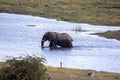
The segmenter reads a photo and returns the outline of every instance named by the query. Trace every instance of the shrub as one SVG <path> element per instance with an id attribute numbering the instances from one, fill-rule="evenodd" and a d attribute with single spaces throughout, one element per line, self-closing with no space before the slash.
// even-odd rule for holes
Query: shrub
<path id="1" fill-rule="evenodd" d="M 20 58 L 22 57 L 17 58 L 13 58 L 9 59 L 6 61 L 7 65 L 1 68 L 0 71 L 0 80 L 46 80 L 47 76 L 46 75 L 46 70 L 43 64 L 45 61 L 45 60 L 46 59 L 35 56 L 34 57 L 30 56 L 25 56 L 27 57 L 22 58 L 24 57 Z"/>

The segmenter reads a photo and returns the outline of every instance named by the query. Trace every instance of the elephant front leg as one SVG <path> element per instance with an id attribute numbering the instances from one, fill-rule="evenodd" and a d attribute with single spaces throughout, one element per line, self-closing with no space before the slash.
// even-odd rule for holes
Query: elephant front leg
<path id="1" fill-rule="evenodd" d="M 57 47 L 54 41 L 51 41 L 49 45 L 50 48 L 56 48 Z"/>
<path id="2" fill-rule="evenodd" d="M 49 47 L 52 47 L 53 46 L 53 42 L 51 41 L 49 45 Z"/>

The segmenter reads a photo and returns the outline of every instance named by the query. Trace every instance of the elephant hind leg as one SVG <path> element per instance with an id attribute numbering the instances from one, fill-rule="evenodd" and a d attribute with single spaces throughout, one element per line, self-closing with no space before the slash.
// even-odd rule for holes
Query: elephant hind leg
<path id="1" fill-rule="evenodd" d="M 73 46 L 71 42 L 72 41 L 64 41 L 61 45 L 61 47 L 68 48 L 72 48 Z"/>
<path id="2" fill-rule="evenodd" d="M 69 41 L 68 40 L 67 45 L 66 47 L 71 48 L 73 47 L 72 43 L 73 42 Z"/>

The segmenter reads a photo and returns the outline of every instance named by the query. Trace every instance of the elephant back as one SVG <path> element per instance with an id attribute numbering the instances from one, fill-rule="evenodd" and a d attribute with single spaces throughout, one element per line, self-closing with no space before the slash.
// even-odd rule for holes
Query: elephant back
<path id="1" fill-rule="evenodd" d="M 73 41 L 73 39 L 66 33 L 60 33 L 62 34 L 57 35 L 58 40 L 64 40 Z"/>

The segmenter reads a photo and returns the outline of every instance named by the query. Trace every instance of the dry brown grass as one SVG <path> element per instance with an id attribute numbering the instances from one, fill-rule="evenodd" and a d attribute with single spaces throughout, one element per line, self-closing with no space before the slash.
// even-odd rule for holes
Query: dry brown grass
<path id="1" fill-rule="evenodd" d="M 51 80 L 120 80 L 120 74 L 119 73 L 115 73 L 105 72 L 100 71 L 86 70 L 77 69 L 63 68 L 48 67 L 47 68 L 47 72 L 51 78 Z M 90 77 L 86 74 L 88 74 L 88 72 L 95 72 L 95 73 L 94 77 Z"/>

